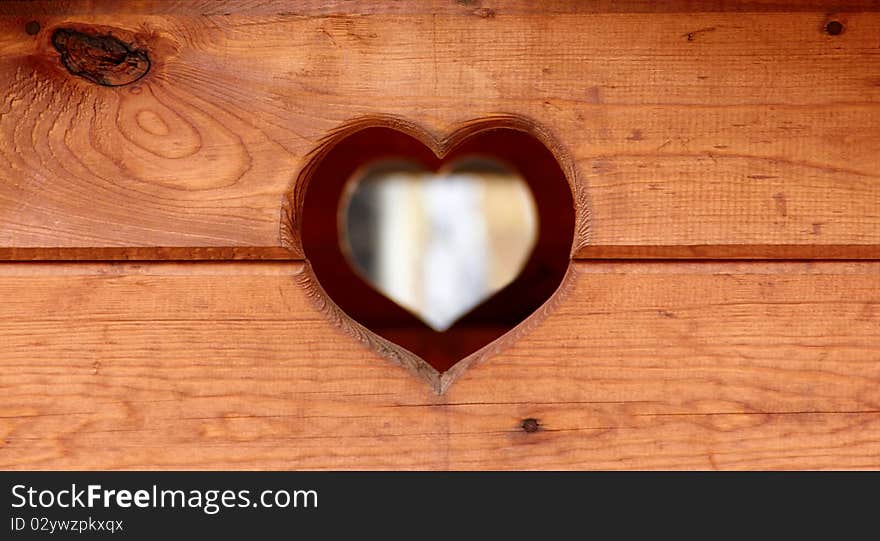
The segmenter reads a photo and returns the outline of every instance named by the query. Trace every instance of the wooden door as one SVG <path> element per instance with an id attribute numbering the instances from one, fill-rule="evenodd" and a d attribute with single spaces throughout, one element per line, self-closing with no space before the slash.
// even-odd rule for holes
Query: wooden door
<path id="1" fill-rule="evenodd" d="M 104 3 L 35 1 L 0 3 L 0 451 L 0 467 L 39 469 L 266 468 L 295 469 L 878 468 L 880 461 L 880 17 L 876 2 L 807 0 L 563 2 L 485 1 L 357 2 L 141 1 Z M 330 294 L 308 252 L 309 213 L 334 212 L 327 202 L 308 203 L 307 186 L 331 186 L 314 171 L 345 170 L 355 153 L 326 162 L 328 153 L 369 128 L 397 132 L 408 151 L 438 157 L 470 143 L 494 153 L 522 147 L 479 139 L 504 129 L 536 149 L 510 155 L 557 180 L 533 186 L 539 200 L 558 210 L 559 229 L 545 240 L 556 282 L 522 281 L 520 293 L 547 288 L 522 314 L 482 334 L 458 337 L 457 365 L 439 370 L 366 323 L 345 293 Z"/>

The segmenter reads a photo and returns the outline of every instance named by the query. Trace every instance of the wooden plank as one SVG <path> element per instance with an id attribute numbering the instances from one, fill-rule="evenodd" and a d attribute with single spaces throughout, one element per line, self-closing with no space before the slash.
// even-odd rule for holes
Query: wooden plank
<path id="1" fill-rule="evenodd" d="M 303 285 L 303 264 L 282 262 L 197 263 L 3 263 L 0 272 L 0 468 L 880 468 L 880 262 L 575 262 L 563 293 L 551 311 L 460 376 L 441 396 L 422 379 L 393 365 L 331 322 Z M 537 419 L 536 432 L 523 431 L 523 421 Z"/>
<path id="2" fill-rule="evenodd" d="M 588 2 L 571 2 L 567 0 L 543 0 L 540 4 L 526 0 L 506 0 L 495 2 L 443 0 L 421 0 L 417 2 L 391 2 L 356 0 L 299 0 L 295 1 L 263 0 L 125 0 L 122 9 L 118 0 L 28 0 L 28 2 L 8 2 L 1 6 L 0 13 L 18 15 L 43 14 L 88 15 L 112 13 L 214 15 L 244 14 L 251 15 L 297 15 L 308 16 L 398 14 L 482 14 L 488 16 L 499 11 L 518 14 L 579 13 L 679 13 L 702 12 L 800 12 L 805 11 L 835 13 L 878 11 L 880 7 L 872 0 L 669 0 L 662 2 L 650 0 L 592 0 Z"/>
<path id="3" fill-rule="evenodd" d="M 588 197 L 589 233 L 579 240 L 584 258 L 596 247 L 744 245 L 772 255 L 774 246 L 812 245 L 822 258 L 846 245 L 880 246 L 880 63 L 875 62 L 880 19 L 873 3 L 847 3 L 851 10 L 812 1 L 791 4 L 791 13 L 775 13 L 778 2 L 751 2 L 754 12 L 731 11 L 727 2 L 674 2 L 671 8 L 651 8 L 644 2 L 580 6 L 565 2 L 537 17 L 535 4 L 517 1 L 488 8 L 446 4 L 326 3 L 244 2 L 175 4 L 141 2 L 119 7 L 117 3 L 3 4 L 0 27 L 0 258 L 13 259 L 12 249 L 114 247 L 280 247 L 282 203 L 313 148 L 329 133 L 351 119 L 392 114 L 441 137 L 465 121 L 500 113 L 518 116 L 547 130 L 574 170 L 574 185 Z M 67 73 L 50 41 L 53 29 L 65 27 L 109 31 L 150 51 L 151 71 L 131 86 L 105 87 Z M 830 19 L 842 21 L 845 32 L 831 37 L 823 28 Z M 33 36 L 24 27 L 33 19 L 41 26 Z"/>
<path id="4" fill-rule="evenodd" d="M 174 260 L 191 261 L 214 260 L 285 260 L 292 261 L 301 260 L 302 256 L 280 246 L 241 246 L 209 247 L 53 247 L 37 248 L 29 247 L 0 249 L 0 261 L 165 261 Z M 864 253 L 864 247 L 841 247 L 839 251 L 848 255 Z"/>
<path id="5" fill-rule="evenodd" d="M 718 244 L 714 245 L 584 245 L 573 256 L 578 260 L 796 260 L 880 260 L 880 244 L 820 245 Z M 202 261 L 225 260 L 250 261 L 303 261 L 301 253 L 280 246 L 258 247 L 228 247 L 96 247 L 14 248 L 0 249 L 0 261 Z"/>

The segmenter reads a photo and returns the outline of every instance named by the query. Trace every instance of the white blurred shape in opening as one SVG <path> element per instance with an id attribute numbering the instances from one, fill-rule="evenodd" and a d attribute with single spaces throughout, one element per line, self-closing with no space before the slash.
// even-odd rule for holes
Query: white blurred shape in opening
<path id="1" fill-rule="evenodd" d="M 516 172 L 494 160 L 471 156 L 435 173 L 425 171 L 413 163 L 389 160 L 376 163 L 357 173 L 350 184 L 341 215 L 341 244 L 348 259 L 356 270 L 386 296 L 416 315 L 436 331 L 445 331 L 466 313 L 514 280 L 528 259 L 538 236 L 538 220 L 534 200 L 526 183 Z"/>

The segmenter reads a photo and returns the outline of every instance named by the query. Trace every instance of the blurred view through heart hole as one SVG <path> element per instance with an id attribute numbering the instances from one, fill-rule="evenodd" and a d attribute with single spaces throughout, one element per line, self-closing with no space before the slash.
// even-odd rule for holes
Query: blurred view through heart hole
<path id="1" fill-rule="evenodd" d="M 390 159 L 368 165 L 351 180 L 341 214 L 340 242 L 349 262 L 378 290 L 415 315 L 436 331 L 445 331 L 463 315 L 511 282 L 521 272 L 537 239 L 538 219 L 533 198 L 526 183 L 515 171 L 491 158 L 472 156 L 462 159 L 436 172 L 425 171 L 419 163 Z"/>
<path id="2" fill-rule="evenodd" d="M 416 354 L 441 372 L 509 331 L 541 306 L 556 291 L 567 269 L 574 228 L 574 205 L 567 179 L 552 153 L 530 133 L 510 128 L 486 129 L 465 137 L 441 158 L 417 137 L 388 127 L 369 127 L 347 135 L 330 147 L 313 166 L 303 201 L 302 238 L 304 251 L 322 288 L 345 313 L 375 333 Z"/>

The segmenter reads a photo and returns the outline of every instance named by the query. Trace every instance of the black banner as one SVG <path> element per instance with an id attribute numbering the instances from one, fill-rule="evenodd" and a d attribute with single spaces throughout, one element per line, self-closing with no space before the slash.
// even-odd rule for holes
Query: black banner
<path id="1" fill-rule="evenodd" d="M 1 472 L 5 516 L 0 539 L 55 538 L 157 539 L 198 538 L 217 535 L 226 538 L 292 539 L 301 535 L 332 537 L 355 533 L 386 538 L 413 537 L 425 534 L 467 538 L 470 527 L 490 528 L 492 532 L 555 538 L 563 534 L 580 537 L 588 532 L 611 529 L 619 535 L 650 530 L 680 532 L 707 521 L 723 531 L 752 531 L 745 525 L 763 523 L 759 531 L 765 534 L 772 523 L 789 535 L 793 529 L 806 528 L 815 534 L 836 509 L 847 517 L 830 531 L 840 534 L 842 526 L 854 526 L 859 519 L 873 521 L 877 509 L 872 497 L 880 479 L 879 474 L 762 474 L 494 472 L 347 472 Z"/>

